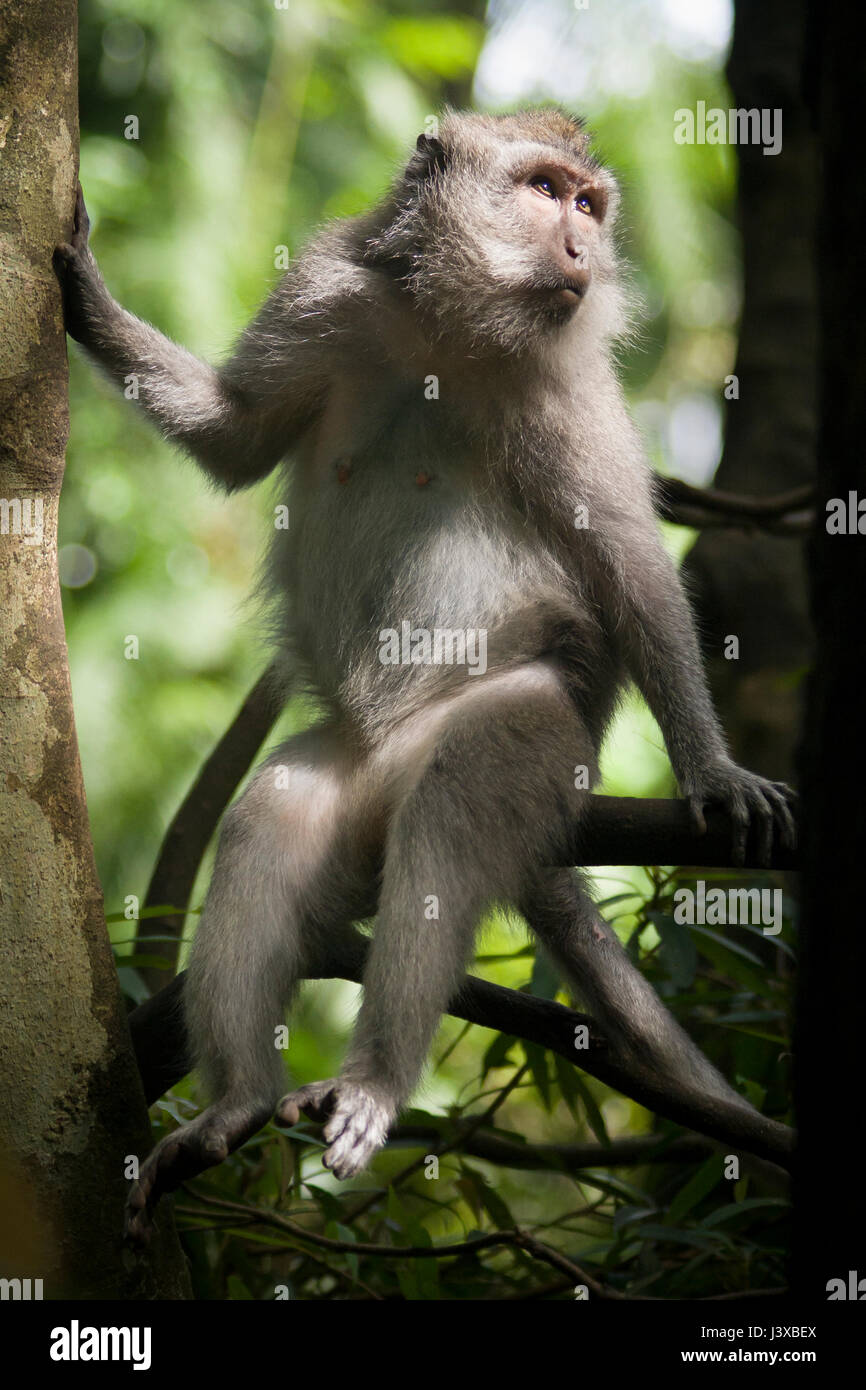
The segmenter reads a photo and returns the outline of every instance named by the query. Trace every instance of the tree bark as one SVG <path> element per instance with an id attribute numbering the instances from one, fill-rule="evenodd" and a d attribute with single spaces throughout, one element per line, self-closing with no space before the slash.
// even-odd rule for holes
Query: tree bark
<path id="1" fill-rule="evenodd" d="M 70 234 L 78 153 L 76 15 L 74 0 L 37 5 L 27 0 L 5 0 L 0 17 L 0 267 L 0 807 L 0 1273 L 7 1278 L 42 1279 L 46 1298 L 183 1298 L 190 1294 L 186 1268 L 168 1212 L 152 1249 L 140 1260 L 125 1255 L 121 1245 L 126 1158 L 150 1148 L 147 1114 L 117 983 L 92 851 L 73 715 L 56 557 L 57 514 L 68 428 L 67 369 L 59 290 L 52 271 L 52 247 Z"/>
<path id="2" fill-rule="evenodd" d="M 814 479 L 817 420 L 817 311 L 814 254 L 816 212 L 819 208 L 816 142 L 801 78 L 807 46 L 806 23 L 807 0 L 737 0 L 733 44 L 727 70 L 734 107 L 782 109 L 783 146 L 776 156 L 765 156 L 760 145 L 742 144 L 737 147 L 743 262 L 743 312 L 735 367 L 740 397 L 726 403 L 724 454 L 713 484 L 721 490 L 748 495 L 782 493 Z M 804 691 L 790 676 L 808 665 L 812 653 L 803 547 L 797 539 L 745 530 L 703 532 L 684 564 L 700 618 L 712 688 L 737 760 L 772 778 L 792 781 Z M 740 637 L 740 660 L 726 661 L 721 653 L 728 633 Z"/>
<path id="3" fill-rule="evenodd" d="M 866 587 L 866 534 L 829 535 L 825 505 L 830 498 L 866 497 L 866 319 L 863 311 L 866 281 L 862 242 L 866 215 L 866 185 L 859 171 L 862 51 L 849 8 L 832 1 L 813 5 L 808 90 L 815 92 L 822 155 L 821 226 L 819 253 L 821 352 L 818 506 L 811 548 L 811 599 L 817 639 L 801 762 L 804 793 L 803 915 L 796 1044 L 795 1092 L 801 1136 L 796 1177 L 794 1290 L 808 1299 L 826 1301 L 828 1280 L 865 1277 L 866 1195 L 858 1168 L 866 1147 L 866 1113 L 859 1092 L 863 1045 L 863 990 L 866 977 L 866 935 L 863 928 L 861 871 L 866 827 L 862 805 L 866 780 L 866 743 L 863 738 L 862 603 Z M 840 1165 L 828 1160 L 827 1145 L 842 1136 L 846 1157 Z M 838 1185 L 830 1199 L 829 1183 Z"/>

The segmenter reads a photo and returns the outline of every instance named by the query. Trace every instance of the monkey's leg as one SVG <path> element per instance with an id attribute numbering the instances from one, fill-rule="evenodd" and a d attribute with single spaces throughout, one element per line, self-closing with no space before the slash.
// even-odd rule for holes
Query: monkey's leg
<path id="1" fill-rule="evenodd" d="M 576 873 L 567 869 L 548 869 L 540 871 L 519 905 L 525 918 L 551 955 L 560 963 L 573 987 L 615 1044 L 644 1065 L 649 1064 L 662 1080 L 666 1075 L 708 1094 L 746 1104 L 679 1025 L 622 946 L 612 928 L 605 922 Z"/>
<path id="2" fill-rule="evenodd" d="M 352 1043 L 340 1078 L 285 1098 L 279 1112 L 290 1121 L 299 1107 L 327 1117 L 325 1163 L 342 1179 L 358 1173 L 385 1139 L 390 1124 L 418 1080 L 441 1014 L 460 983 L 482 911 L 493 901 L 519 898 L 535 865 L 550 862 L 586 795 L 573 789 L 573 767 L 596 759 L 555 665 L 539 662 L 491 678 L 455 702 L 415 781 L 394 813 L 388 832 L 379 914 L 364 977 L 364 997 Z"/>
<path id="3" fill-rule="evenodd" d="M 322 952 L 322 935 L 346 930 L 368 903 L 371 877 L 366 840 L 372 818 L 368 811 L 361 834 L 350 790 L 352 762 L 334 729 L 316 729 L 284 745 L 258 772 L 246 792 L 224 819 L 213 876 L 191 954 L 185 991 L 187 1023 L 194 1054 L 213 1102 L 201 1115 L 160 1142 L 146 1160 L 128 1201 L 127 1230 L 134 1239 L 145 1236 L 150 1210 L 162 1194 L 223 1159 L 267 1122 L 286 1083 L 279 1038 L 286 1008 L 302 975 L 311 973 Z"/>

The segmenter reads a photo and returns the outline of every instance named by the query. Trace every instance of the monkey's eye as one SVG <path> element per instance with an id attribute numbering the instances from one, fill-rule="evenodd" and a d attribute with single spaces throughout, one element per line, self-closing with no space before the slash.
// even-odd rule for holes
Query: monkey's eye
<path id="1" fill-rule="evenodd" d="M 591 201 L 588 196 L 582 196 L 576 199 L 575 205 L 578 210 L 588 215 L 592 215 L 593 209 Z"/>
<path id="2" fill-rule="evenodd" d="M 556 191 L 551 180 L 543 176 L 539 176 L 531 180 L 531 187 L 535 188 L 545 196 L 553 200 L 556 200 Z"/>

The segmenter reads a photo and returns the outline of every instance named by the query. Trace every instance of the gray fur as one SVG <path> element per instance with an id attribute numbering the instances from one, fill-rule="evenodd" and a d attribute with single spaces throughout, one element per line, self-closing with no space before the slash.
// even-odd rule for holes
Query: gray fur
<path id="1" fill-rule="evenodd" d="M 283 1075 L 273 1036 L 298 979 L 325 953 L 324 941 L 363 912 L 383 861 L 380 905 L 358 1024 L 341 1077 L 285 1097 L 278 1114 L 291 1121 L 303 1106 L 327 1119 L 327 1163 L 342 1177 L 362 1169 L 417 1082 L 442 1010 L 461 979 L 481 914 L 494 900 L 518 904 L 620 1041 L 687 1083 L 730 1099 L 731 1090 L 667 1014 L 570 874 L 545 872 L 585 808 L 587 793 L 574 790 L 574 768 L 585 764 L 596 777 L 598 749 L 625 680 L 635 678 L 660 723 L 680 785 L 699 817 L 706 800 L 722 801 L 742 829 L 756 818 L 767 849 L 774 830 L 792 833 L 783 792 L 733 765 L 713 711 L 681 582 L 657 537 L 647 465 L 613 366 L 616 342 L 628 328 L 629 305 L 614 241 L 616 182 L 590 155 L 584 130 L 555 111 L 507 117 L 446 115 L 438 142 L 423 140 L 387 199 L 367 216 L 327 228 L 270 296 L 223 369 L 208 368 L 113 303 L 89 253 L 83 202 L 74 244 L 59 251 L 68 326 L 113 378 L 140 375 L 142 408 L 218 482 L 231 490 L 252 483 L 290 455 L 291 530 L 276 533 L 269 570 L 275 633 L 288 670 L 301 671 L 330 711 L 326 722 L 275 753 L 225 820 L 213 879 L 189 967 L 187 1021 L 215 1104 L 148 1161 L 133 1209 L 237 1144 L 277 1103 Z M 382 665 L 378 635 L 405 620 L 417 627 L 487 631 L 489 669 L 479 678 L 453 666 Z M 563 160 L 592 195 L 592 217 L 558 197 L 550 212 L 533 177 Z M 439 400 L 424 398 L 429 376 L 439 378 Z M 583 248 L 590 271 L 568 277 Z M 588 508 L 589 529 L 574 528 L 579 506 Z"/>

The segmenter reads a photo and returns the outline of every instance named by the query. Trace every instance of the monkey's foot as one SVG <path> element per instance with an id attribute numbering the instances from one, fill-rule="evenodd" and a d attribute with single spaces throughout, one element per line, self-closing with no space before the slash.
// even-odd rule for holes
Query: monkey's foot
<path id="1" fill-rule="evenodd" d="M 252 1108 L 218 1103 L 210 1107 L 188 1124 L 170 1134 L 160 1141 L 147 1157 L 127 1198 L 125 1216 L 125 1237 L 133 1244 L 146 1245 L 151 1237 L 153 1212 L 160 1198 L 208 1168 L 217 1165 L 261 1128 L 270 1117 L 270 1107 Z"/>
<path id="2" fill-rule="evenodd" d="M 365 1168 L 374 1154 L 385 1142 L 390 1125 L 395 1117 L 396 1107 L 359 1084 L 337 1078 L 307 1085 L 284 1097 L 278 1106 L 275 1118 L 278 1123 L 292 1125 L 297 1122 L 302 1111 L 311 1119 L 325 1122 L 324 1137 L 328 1144 L 322 1161 L 340 1180 L 355 1176 Z"/>

